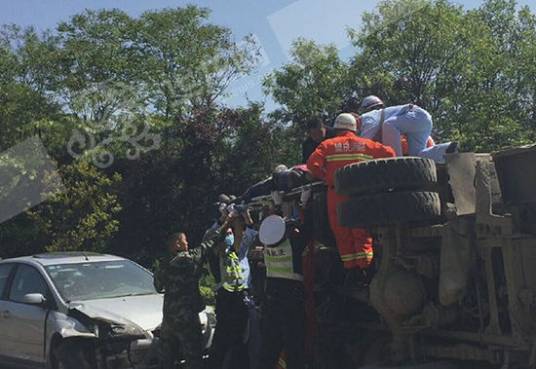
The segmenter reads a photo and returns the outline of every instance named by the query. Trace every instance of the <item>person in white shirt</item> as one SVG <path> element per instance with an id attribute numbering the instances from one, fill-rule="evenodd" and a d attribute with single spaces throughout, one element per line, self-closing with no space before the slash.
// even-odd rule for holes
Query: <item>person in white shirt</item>
<path id="1" fill-rule="evenodd" d="M 403 156 L 401 140 L 402 134 L 407 137 L 409 156 L 418 156 L 430 158 L 440 163 L 445 162 L 445 154 L 455 152 L 457 148 L 457 142 L 450 142 L 427 147 L 427 143 L 430 137 L 433 126 L 433 121 L 429 112 L 422 108 L 414 104 L 410 104 L 386 107 L 381 99 L 376 96 L 368 96 L 362 100 L 361 109 L 364 113 L 360 116 L 362 122 L 359 136 L 380 142 L 393 148 L 397 156 Z"/>

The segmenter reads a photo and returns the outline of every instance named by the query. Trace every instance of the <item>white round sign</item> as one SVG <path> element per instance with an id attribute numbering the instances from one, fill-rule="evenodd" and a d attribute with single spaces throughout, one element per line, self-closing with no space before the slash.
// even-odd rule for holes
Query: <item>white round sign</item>
<path id="1" fill-rule="evenodd" d="M 275 215 L 271 215 L 264 219 L 260 227 L 259 234 L 259 238 L 262 243 L 267 246 L 274 245 L 281 241 L 285 235 L 286 229 L 285 221 L 282 217 Z"/>

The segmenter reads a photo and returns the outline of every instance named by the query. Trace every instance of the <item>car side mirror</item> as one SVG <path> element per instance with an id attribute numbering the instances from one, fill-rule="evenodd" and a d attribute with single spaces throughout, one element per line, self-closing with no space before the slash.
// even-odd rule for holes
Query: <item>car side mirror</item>
<path id="1" fill-rule="evenodd" d="M 30 293 L 32 294 L 28 294 L 24 295 L 21 301 L 23 303 L 33 305 L 43 305 L 45 304 L 47 300 L 46 299 L 42 294 L 38 293 Z"/>

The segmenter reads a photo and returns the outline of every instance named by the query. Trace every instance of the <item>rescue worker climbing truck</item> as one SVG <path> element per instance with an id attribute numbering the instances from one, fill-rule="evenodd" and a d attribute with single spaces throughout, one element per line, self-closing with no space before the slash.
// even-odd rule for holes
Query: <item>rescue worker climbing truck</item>
<path id="1" fill-rule="evenodd" d="M 325 153 L 322 164 L 315 167 L 316 159 L 310 159 L 311 169 L 320 173 L 324 167 L 330 210 L 325 205 L 325 186 L 319 183 L 310 183 L 281 193 L 282 203 L 277 208 L 289 213 L 299 206 L 303 191 L 313 191 L 307 206 L 313 209 L 312 222 L 327 221 L 324 214 L 333 214 L 335 192 L 340 226 L 368 230 L 374 240 L 375 254 L 365 285 L 347 285 L 338 270 L 344 271 L 340 258 L 348 250 L 329 243 L 329 238 L 315 232 L 314 238 L 325 247 L 316 247 L 315 293 L 325 296 L 318 303 L 317 315 L 324 325 L 331 326 L 326 340 L 342 341 L 348 360 L 340 368 L 357 368 L 364 365 L 401 364 L 454 360 L 468 362 L 486 362 L 497 368 L 536 368 L 536 175 L 533 168 L 536 161 L 536 145 L 487 154 L 455 153 L 447 155 L 446 164 L 439 165 L 428 159 L 415 157 L 374 159 L 327 169 L 327 156 L 336 152 Z M 270 206 L 270 196 L 261 196 L 247 201 L 250 207 L 266 210 Z M 316 223 L 315 231 L 326 228 Z M 353 259 L 346 267 L 358 262 Z"/>
<path id="2" fill-rule="evenodd" d="M 336 171 L 346 165 L 376 158 L 393 157 L 395 152 L 388 147 L 370 140 L 361 138 L 356 135 L 358 122 L 353 114 L 343 113 L 337 117 L 333 126 L 336 136 L 321 143 L 309 158 L 307 162 L 307 167 L 315 177 L 324 181 L 328 188 L 328 202 L 329 222 L 335 236 L 338 249 L 345 268 L 349 269 L 356 268 L 367 268 L 372 261 L 373 256 L 372 239 L 370 235 L 364 228 L 350 228 L 341 226 L 337 214 L 337 206 L 347 198 L 335 191 L 334 176 Z"/>

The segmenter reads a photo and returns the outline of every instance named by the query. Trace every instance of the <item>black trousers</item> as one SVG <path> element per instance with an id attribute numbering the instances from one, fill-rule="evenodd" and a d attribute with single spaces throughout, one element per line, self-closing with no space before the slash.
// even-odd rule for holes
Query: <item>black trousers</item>
<path id="1" fill-rule="evenodd" d="M 248 348 L 245 340 L 246 336 L 246 332 L 249 316 L 248 308 L 244 300 L 245 295 L 245 291 L 234 292 L 230 292 L 222 288 L 217 291 L 216 300 L 216 313 L 217 323 L 214 338 L 211 362 L 211 369 L 249 369 L 249 361 Z"/>
<path id="2" fill-rule="evenodd" d="M 262 312 L 261 328 L 262 330 L 262 344 L 259 369 L 275 369 L 280 353 L 285 350 L 287 357 L 287 369 L 304 369 L 305 318 L 304 291 L 303 283 L 290 280 L 270 278 L 267 281 L 266 295 Z"/>

